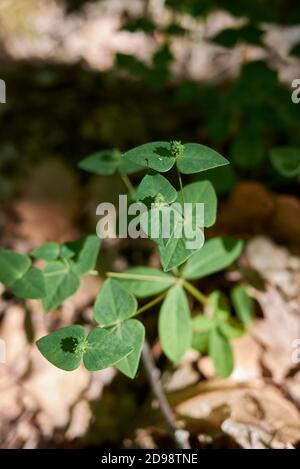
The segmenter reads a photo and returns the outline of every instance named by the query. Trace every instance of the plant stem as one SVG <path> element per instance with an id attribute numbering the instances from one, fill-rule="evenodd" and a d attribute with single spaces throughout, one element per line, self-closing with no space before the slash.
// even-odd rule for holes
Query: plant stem
<path id="1" fill-rule="evenodd" d="M 116 278 L 132 280 L 142 280 L 154 282 L 165 283 L 170 285 L 171 286 L 174 284 L 176 279 L 174 277 L 174 282 L 169 279 L 166 279 L 160 276 L 151 275 L 143 274 L 138 274 L 127 272 L 117 273 L 119 272 L 108 272 L 107 271 L 106 276 L 112 278 Z"/>
<path id="2" fill-rule="evenodd" d="M 182 203 L 185 203 L 184 197 L 183 186 L 181 175 L 178 169 L 177 170 L 177 174 L 179 182 L 181 194 L 182 199 Z"/>
<path id="3" fill-rule="evenodd" d="M 183 282 L 183 285 L 188 292 L 202 304 L 205 305 L 207 304 L 207 299 L 205 295 L 200 292 L 197 288 L 187 281 L 185 279 Z"/>
<path id="4" fill-rule="evenodd" d="M 131 194 L 134 199 L 135 197 L 135 189 L 131 182 L 129 178 L 126 174 L 122 174 L 120 175 L 123 182 L 129 192 L 130 196 Z"/>
<path id="5" fill-rule="evenodd" d="M 160 372 L 157 368 L 153 359 L 147 338 L 144 343 L 142 354 L 142 359 L 143 363 L 151 389 L 158 402 L 159 408 L 166 425 L 176 445 L 180 449 L 190 449 L 190 446 L 188 438 L 188 433 L 184 430 L 178 428 L 173 412 L 167 399 L 160 379 Z"/>
<path id="6" fill-rule="evenodd" d="M 154 299 L 147 303 L 143 306 L 138 309 L 135 315 L 137 315 L 149 309 L 157 304 L 163 300 L 166 295 L 167 292 L 165 292 L 158 296 Z"/>

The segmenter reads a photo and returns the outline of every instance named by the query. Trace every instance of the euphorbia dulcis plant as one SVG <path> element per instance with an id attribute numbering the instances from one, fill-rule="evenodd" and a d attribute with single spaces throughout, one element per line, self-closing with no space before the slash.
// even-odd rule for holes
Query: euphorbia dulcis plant
<path id="1" fill-rule="evenodd" d="M 184 239 L 175 236 L 173 230 L 167 239 L 160 236 L 152 241 L 158 248 L 162 269 L 145 266 L 134 266 L 122 272 L 109 272 L 95 300 L 93 311 L 94 327 L 85 327 L 79 324 L 61 328 L 37 340 L 37 346 L 44 357 L 57 367 L 67 371 L 76 370 L 82 361 L 88 370 L 93 371 L 113 366 L 130 378 L 136 375 L 145 338 L 145 328 L 142 322 L 143 312 L 161 303 L 158 319 L 158 333 L 162 349 L 171 362 L 178 363 L 191 346 L 212 358 L 217 374 L 225 378 L 233 371 L 233 358 L 231 340 L 243 335 L 252 318 L 252 303 L 243 284 L 233 286 L 228 299 L 221 291 L 212 291 L 207 297 L 195 286 L 194 282 L 227 268 L 240 256 L 244 245 L 240 240 L 220 237 L 210 239 L 200 248 L 188 249 Z M 123 154 L 116 150 L 102 151 L 89 156 L 80 163 L 80 168 L 99 175 L 109 176 L 118 172 L 135 201 L 148 201 L 150 218 L 153 207 L 165 207 L 174 203 L 204 204 L 204 229 L 212 226 L 216 222 L 217 196 L 210 181 L 200 180 L 184 185 L 181 175 L 194 174 L 228 164 L 228 160 L 212 149 L 196 143 L 166 142 L 150 142 L 132 149 Z M 18 297 L 26 299 L 40 299 L 46 312 L 56 309 L 79 289 L 81 277 L 90 274 L 96 268 L 101 241 L 95 234 L 82 239 L 62 244 L 47 242 L 27 255 L 5 249 L 0 249 L 0 281 Z M 178 178 L 178 192 L 165 175 L 175 167 Z M 132 186 L 129 175 L 145 170 L 137 189 Z M 197 302 L 196 314 L 192 316 L 189 305 L 189 295 Z M 42 261 L 43 267 L 36 267 L 36 260 Z M 144 299 L 149 297 L 150 301 L 146 305 Z"/>

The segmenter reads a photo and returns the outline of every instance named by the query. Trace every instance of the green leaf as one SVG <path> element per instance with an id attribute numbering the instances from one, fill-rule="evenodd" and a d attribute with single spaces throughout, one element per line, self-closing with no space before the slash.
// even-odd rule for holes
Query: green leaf
<path id="1" fill-rule="evenodd" d="M 106 327 L 116 324 L 131 317 L 136 313 L 137 307 L 137 302 L 134 296 L 122 287 L 118 281 L 111 279 L 107 279 L 101 288 L 96 300 L 94 307 L 94 319 L 100 324 Z"/>
<path id="2" fill-rule="evenodd" d="M 188 239 L 185 236 L 177 238 L 172 234 L 177 230 L 175 225 L 173 231 L 171 234 L 170 238 L 166 240 L 162 240 L 158 243 L 161 263 L 165 272 L 172 270 L 174 268 L 179 266 L 189 258 L 203 245 L 204 241 L 204 235 L 203 231 L 199 230 L 198 231 L 199 238 L 197 244 L 197 248 L 193 249 L 187 246 Z"/>
<path id="3" fill-rule="evenodd" d="M 86 274 L 95 268 L 101 244 L 101 240 L 97 236 L 93 235 L 88 236 L 76 241 L 66 243 L 62 248 L 61 252 L 61 256 L 65 259 L 72 258 L 73 267 L 77 274 L 81 276 Z"/>
<path id="4" fill-rule="evenodd" d="M 236 183 L 237 177 L 236 173 L 232 165 L 226 165 L 228 166 L 223 166 L 209 170 L 205 172 L 196 175 L 197 180 L 209 180 L 212 184 L 216 192 L 221 195 L 225 195 L 229 194 L 234 187 Z"/>
<path id="5" fill-rule="evenodd" d="M 169 204 L 175 201 L 177 196 L 177 192 L 173 186 L 169 182 L 165 177 L 159 174 L 146 174 L 140 184 L 137 191 L 137 199 L 147 204 L 147 202 L 153 202 L 160 197 L 160 201 L 164 202 Z"/>
<path id="6" fill-rule="evenodd" d="M 175 163 L 175 159 L 172 155 L 170 149 L 170 143 L 168 142 L 156 141 L 141 145 L 130 150 L 123 154 L 123 158 L 143 167 L 152 169 L 159 172 L 165 172 L 171 169 Z"/>
<path id="7" fill-rule="evenodd" d="M 87 349 L 83 357 L 85 367 L 90 371 L 98 371 L 114 365 L 123 359 L 133 351 L 133 347 L 129 344 L 123 341 L 119 333 L 117 328 L 109 330 L 98 328 L 94 328 L 87 337 Z"/>
<path id="8" fill-rule="evenodd" d="M 29 257 L 25 255 L 20 254 L 11 250 L 1 249 L 0 252 L 0 280 L 5 286 L 10 287 L 19 279 L 24 275 L 31 265 L 31 261 Z"/>
<path id="9" fill-rule="evenodd" d="M 200 352 L 201 353 L 206 353 L 208 349 L 209 341 L 209 332 L 204 332 L 202 333 L 195 333 L 193 334 L 192 343 L 192 348 Z"/>
<path id="10" fill-rule="evenodd" d="M 66 371 L 73 371 L 79 367 L 85 346 L 86 336 L 84 328 L 78 325 L 74 325 L 59 329 L 38 340 L 36 344 L 43 356 L 55 366 Z"/>
<path id="11" fill-rule="evenodd" d="M 71 269 L 70 265 L 61 261 L 55 261 L 48 264 L 43 271 L 44 275 L 46 290 L 46 294 L 43 300 L 43 304 L 44 308 L 47 312 L 56 308 L 66 299 L 74 294 L 79 287 L 80 283 L 78 275 L 73 271 Z"/>
<path id="12" fill-rule="evenodd" d="M 237 316 L 242 323 L 246 325 L 250 325 L 253 320 L 254 314 L 254 302 L 252 298 L 248 294 L 243 284 L 239 284 L 234 287 L 231 291 L 231 299 L 236 312 Z"/>
<path id="13" fill-rule="evenodd" d="M 161 263 L 165 272 L 170 271 L 171 269 L 180 265 L 185 261 L 204 244 L 204 233 L 202 227 L 197 226 L 197 220 L 192 209 L 190 213 L 182 212 L 180 202 L 170 206 L 167 205 L 155 207 L 141 215 L 140 221 L 143 231 L 149 236 L 158 244 Z M 200 218 L 200 225 L 204 221 Z M 151 230 L 155 227 L 155 233 Z"/>
<path id="14" fill-rule="evenodd" d="M 209 331 L 216 327 L 216 321 L 215 321 L 207 316 L 205 316 L 201 314 L 194 317 L 192 322 L 193 326 L 193 331 L 197 333 L 199 332 L 200 333 Z"/>
<path id="15" fill-rule="evenodd" d="M 165 273 L 160 270 L 154 268 L 146 267 L 134 267 L 127 270 L 122 274 L 120 274 L 117 280 L 127 290 L 133 294 L 138 298 L 144 298 L 155 295 L 161 293 L 171 287 L 176 282 L 176 278 L 172 275 Z M 122 275 L 124 276 L 122 279 Z"/>
<path id="16" fill-rule="evenodd" d="M 229 161 L 212 149 L 206 146 L 200 144 L 194 143 L 189 143 L 184 145 L 184 150 L 182 155 L 177 160 L 177 167 L 180 172 L 184 174 L 189 174 L 196 173 L 217 167 L 229 164 Z"/>
<path id="17" fill-rule="evenodd" d="M 208 304 L 212 311 L 214 315 L 214 318 L 221 320 L 226 319 L 230 316 L 228 300 L 224 293 L 218 290 L 216 290 L 209 295 L 208 300 Z"/>
<path id="18" fill-rule="evenodd" d="M 98 175 L 102 175 L 106 176 L 114 174 L 117 171 L 122 174 L 131 174 L 141 170 L 140 166 L 136 165 L 129 161 L 124 161 L 121 154 L 118 150 L 105 150 L 93 154 L 84 159 L 79 163 L 79 167 L 84 170 Z"/>
<path id="19" fill-rule="evenodd" d="M 105 150 L 93 154 L 87 157 L 80 162 L 78 166 L 82 169 L 86 171 L 91 172 L 98 175 L 112 175 L 117 169 L 121 156 L 120 152 L 116 150 Z"/>
<path id="20" fill-rule="evenodd" d="M 217 326 L 217 322 L 207 316 L 200 314 L 193 318 L 192 324 L 193 332 L 192 347 L 202 353 L 206 352 L 208 348 L 209 338 L 209 332 Z"/>
<path id="21" fill-rule="evenodd" d="M 43 259 L 41 260 L 51 261 L 55 260 L 59 257 L 60 251 L 60 247 L 58 243 L 54 242 L 48 242 L 39 247 L 35 249 L 31 252 L 31 256 L 32 256 L 37 259 Z"/>
<path id="22" fill-rule="evenodd" d="M 221 331 L 223 335 L 230 339 L 239 338 L 245 335 L 245 330 L 243 326 L 237 321 L 233 318 L 228 318 L 227 320 L 223 321 L 219 324 L 220 331 Z"/>
<path id="23" fill-rule="evenodd" d="M 159 330 L 159 336 L 162 348 L 167 357 L 172 361 L 176 363 L 182 358 L 191 345 L 192 337 L 192 323 L 186 294 L 181 286 L 175 285 L 168 293 L 162 305 L 159 316 L 158 328 Z"/>
<path id="24" fill-rule="evenodd" d="M 197 279 L 214 273 L 224 269 L 234 262 L 241 254 L 243 247 L 243 242 L 229 237 L 227 238 L 214 238 L 207 241 L 202 248 L 202 249 L 193 254 L 184 267 L 182 273 L 183 278 L 188 279 Z"/>
<path id="25" fill-rule="evenodd" d="M 187 185 L 183 187 L 183 193 L 184 203 L 194 203 L 192 204 L 203 203 L 204 205 L 204 227 L 210 227 L 215 224 L 217 211 L 217 199 L 215 191 L 213 185 L 208 181 L 198 181 Z M 178 192 L 178 196 L 177 201 L 182 201 L 182 197 L 181 192 Z"/>
<path id="26" fill-rule="evenodd" d="M 215 329 L 210 332 L 209 339 L 209 355 L 212 359 L 216 373 L 222 378 L 226 378 L 233 372 L 234 362 L 232 350 L 230 343 L 226 337 L 217 329 Z"/>
<path id="27" fill-rule="evenodd" d="M 300 174 L 300 149 L 296 148 L 288 147 L 279 147 L 271 150 L 270 158 L 273 165 L 276 170 L 282 175 L 286 177 L 294 177 Z"/>
<path id="28" fill-rule="evenodd" d="M 131 162 L 126 160 L 121 156 L 121 159 L 119 163 L 118 169 L 118 173 L 122 174 L 126 174 L 128 175 L 141 171 L 141 167 Z"/>
<path id="29" fill-rule="evenodd" d="M 132 379 L 135 377 L 139 364 L 141 354 L 145 336 L 145 329 L 143 325 L 140 321 L 134 319 L 130 319 L 122 323 L 118 329 L 118 333 L 122 341 L 132 347 L 133 351 L 123 359 L 116 364 L 117 369 L 127 376 Z"/>
<path id="30" fill-rule="evenodd" d="M 13 293 L 18 297 L 28 299 L 38 299 L 43 298 L 46 294 L 46 290 L 44 278 L 43 273 L 38 269 L 32 266 L 20 279 L 15 282 L 11 288 Z"/>

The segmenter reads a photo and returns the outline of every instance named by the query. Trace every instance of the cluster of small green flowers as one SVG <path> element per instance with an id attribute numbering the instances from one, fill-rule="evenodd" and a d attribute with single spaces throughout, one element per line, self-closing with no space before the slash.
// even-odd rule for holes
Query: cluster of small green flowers
<path id="1" fill-rule="evenodd" d="M 170 151 L 172 156 L 176 158 L 182 156 L 184 149 L 184 145 L 180 142 L 182 141 L 171 141 L 170 144 Z"/>

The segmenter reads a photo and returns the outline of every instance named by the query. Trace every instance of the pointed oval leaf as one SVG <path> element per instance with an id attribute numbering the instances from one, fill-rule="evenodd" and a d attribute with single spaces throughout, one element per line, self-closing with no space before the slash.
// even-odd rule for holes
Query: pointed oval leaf
<path id="1" fill-rule="evenodd" d="M 167 357 L 172 361 L 176 363 L 182 358 L 191 345 L 192 337 L 192 323 L 187 298 L 183 288 L 179 285 L 175 285 L 168 293 L 162 305 L 159 316 L 158 328 L 159 330 L 159 336 L 162 348 Z"/>
<path id="2" fill-rule="evenodd" d="M 46 294 L 42 301 L 44 309 L 48 311 L 52 310 L 59 306 L 63 301 L 74 294 L 80 286 L 80 281 L 78 275 L 72 271 L 70 265 L 67 264 L 61 261 L 56 261 L 48 263 L 43 271 L 46 289 Z"/>
<path id="3" fill-rule="evenodd" d="M 141 167 L 129 161 L 123 160 L 121 153 L 117 150 L 106 150 L 95 153 L 87 157 L 80 162 L 78 166 L 82 169 L 89 172 L 99 175 L 107 176 L 113 174 L 117 171 L 122 174 L 131 174 L 140 171 Z"/>
<path id="4" fill-rule="evenodd" d="M 111 326 L 131 317 L 136 313 L 137 307 L 137 302 L 134 296 L 122 287 L 118 281 L 111 279 L 106 280 L 101 288 L 96 300 L 94 307 L 94 319 L 100 324 L 106 327 Z"/>
<path id="5" fill-rule="evenodd" d="M 202 315 L 204 314 L 200 314 L 194 317 L 192 322 L 193 332 L 192 347 L 202 353 L 206 352 L 208 348 L 209 336 L 210 331 L 217 326 L 217 322 L 207 316 Z"/>
<path id="6" fill-rule="evenodd" d="M 71 242 L 66 243 L 62 248 L 61 252 L 65 259 L 72 258 L 72 262 L 74 270 L 77 274 L 81 276 L 86 274 L 95 268 L 101 244 L 101 240 L 95 235 L 89 235 L 79 240 Z"/>
<path id="7" fill-rule="evenodd" d="M 172 275 L 163 272 L 157 269 L 149 267 L 134 267 L 126 270 L 123 274 L 119 274 L 118 281 L 122 287 L 133 294 L 138 298 L 144 298 L 161 293 L 175 284 L 176 278 Z"/>
<path id="8" fill-rule="evenodd" d="M 209 339 L 209 355 L 212 359 L 216 373 L 222 378 L 226 378 L 232 373 L 234 365 L 233 352 L 229 340 L 217 329 L 215 329 L 210 332 Z"/>
<path id="9" fill-rule="evenodd" d="M 214 273 L 224 269 L 233 263 L 241 254 L 243 247 L 243 242 L 233 238 L 214 238 L 207 241 L 204 245 L 201 250 L 197 251 L 188 261 L 184 267 L 182 272 L 182 276 L 187 279 L 197 279 Z"/>
<path id="10" fill-rule="evenodd" d="M 43 259 L 41 260 L 51 261 L 55 260 L 59 257 L 60 251 L 60 247 L 58 243 L 54 242 L 48 242 L 39 247 L 35 249 L 31 252 L 31 256 L 32 256 L 37 259 Z"/>
<path id="11" fill-rule="evenodd" d="M 214 319 L 219 320 L 221 320 L 229 318 L 230 314 L 229 307 L 229 303 L 227 298 L 225 294 L 219 290 L 215 290 L 209 295 L 208 300 L 208 304 L 213 314 Z"/>
<path id="12" fill-rule="evenodd" d="M 160 259 L 164 271 L 167 272 L 180 265 L 191 257 L 197 250 L 203 246 L 204 242 L 204 232 L 201 230 L 197 230 L 197 241 L 195 241 L 195 246 L 198 246 L 194 249 L 190 247 L 189 248 L 191 240 L 189 240 L 185 237 L 181 237 L 177 238 L 172 236 L 167 240 L 166 244 L 159 244 Z"/>
<path id="13" fill-rule="evenodd" d="M 170 271 L 171 269 L 180 265 L 184 262 L 194 253 L 204 245 L 204 233 L 202 228 L 197 226 L 194 219 L 192 210 L 188 213 L 182 211 L 182 205 L 179 203 L 173 203 L 175 204 L 156 207 L 143 213 L 140 218 L 141 226 L 144 232 L 158 244 L 161 263 L 165 272 Z"/>
<path id="14" fill-rule="evenodd" d="M 38 299 L 43 298 L 46 294 L 46 290 L 44 278 L 43 273 L 38 269 L 32 266 L 21 278 L 14 283 L 12 287 L 12 291 L 16 296 L 20 298 L 31 299 Z"/>
<path id="15" fill-rule="evenodd" d="M 31 265 L 31 261 L 29 257 L 25 255 L 23 255 L 11 250 L 1 249 L 0 252 L 0 280 L 5 286 L 10 287 L 19 279 L 24 275 Z"/>
<path id="16" fill-rule="evenodd" d="M 142 170 L 141 166 L 135 164 L 128 160 L 125 160 L 122 156 L 118 167 L 118 173 L 130 175 L 131 174 L 136 173 Z"/>
<path id="17" fill-rule="evenodd" d="M 74 325 L 72 326 L 64 327 L 43 337 L 36 342 L 36 344 L 39 350 L 46 359 L 54 365 L 59 368 L 66 371 L 72 371 L 78 368 L 80 364 L 85 346 L 86 335 L 83 327 L 78 325 Z"/>
<path id="18" fill-rule="evenodd" d="M 133 351 L 123 359 L 116 364 L 116 368 L 131 379 L 135 377 L 138 368 L 143 345 L 145 337 L 145 329 L 143 325 L 140 321 L 134 319 L 130 319 L 122 323 L 118 329 L 118 333 L 122 341 L 132 347 Z"/>
<path id="19" fill-rule="evenodd" d="M 200 203 L 204 204 L 204 227 L 210 227 L 215 224 L 217 212 L 217 197 L 213 185 L 208 181 L 198 181 L 187 185 L 183 187 L 183 193 L 184 203 L 191 203 L 195 204 Z M 177 201 L 182 202 L 182 195 L 179 191 Z"/>
<path id="20" fill-rule="evenodd" d="M 133 347 L 123 341 L 118 332 L 118 328 L 110 330 L 95 328 L 90 333 L 87 338 L 87 349 L 83 357 L 85 367 L 90 371 L 98 371 L 114 365 L 123 359 L 133 351 Z"/>
<path id="21" fill-rule="evenodd" d="M 214 150 L 206 146 L 200 144 L 194 143 L 188 143 L 184 145 L 184 151 L 182 155 L 177 160 L 177 167 L 180 172 L 184 174 L 189 174 L 196 173 L 217 167 L 229 164 L 229 161 L 222 156 Z"/>
<path id="22" fill-rule="evenodd" d="M 248 294 L 243 284 L 239 284 L 234 287 L 231 291 L 231 298 L 236 314 L 239 319 L 243 324 L 248 325 L 253 321 L 254 313 L 254 302 L 252 298 Z"/>
<path id="23" fill-rule="evenodd" d="M 123 154 L 123 158 L 143 167 L 153 169 L 159 172 L 165 172 L 171 169 L 175 162 L 175 158 L 171 155 L 170 146 L 170 142 L 157 141 L 155 142 L 151 142 L 134 148 Z"/>
<path id="24" fill-rule="evenodd" d="M 82 169 L 86 171 L 91 172 L 98 175 L 112 175 L 117 169 L 119 165 L 121 158 L 121 153 L 116 150 L 105 150 L 93 154 L 87 157 L 80 162 L 78 166 Z"/>
<path id="25" fill-rule="evenodd" d="M 227 320 L 223 321 L 219 324 L 220 331 L 221 331 L 223 335 L 230 339 L 239 338 L 245 335 L 245 330 L 242 324 L 237 321 L 233 318 L 228 318 Z"/>
<path id="26" fill-rule="evenodd" d="M 159 195 L 161 198 L 161 200 L 168 204 L 174 202 L 177 196 L 177 192 L 175 189 L 165 177 L 160 174 L 146 174 L 140 184 L 137 191 L 137 196 L 138 200 L 143 201 L 147 206 L 147 202 L 153 202 Z"/>

